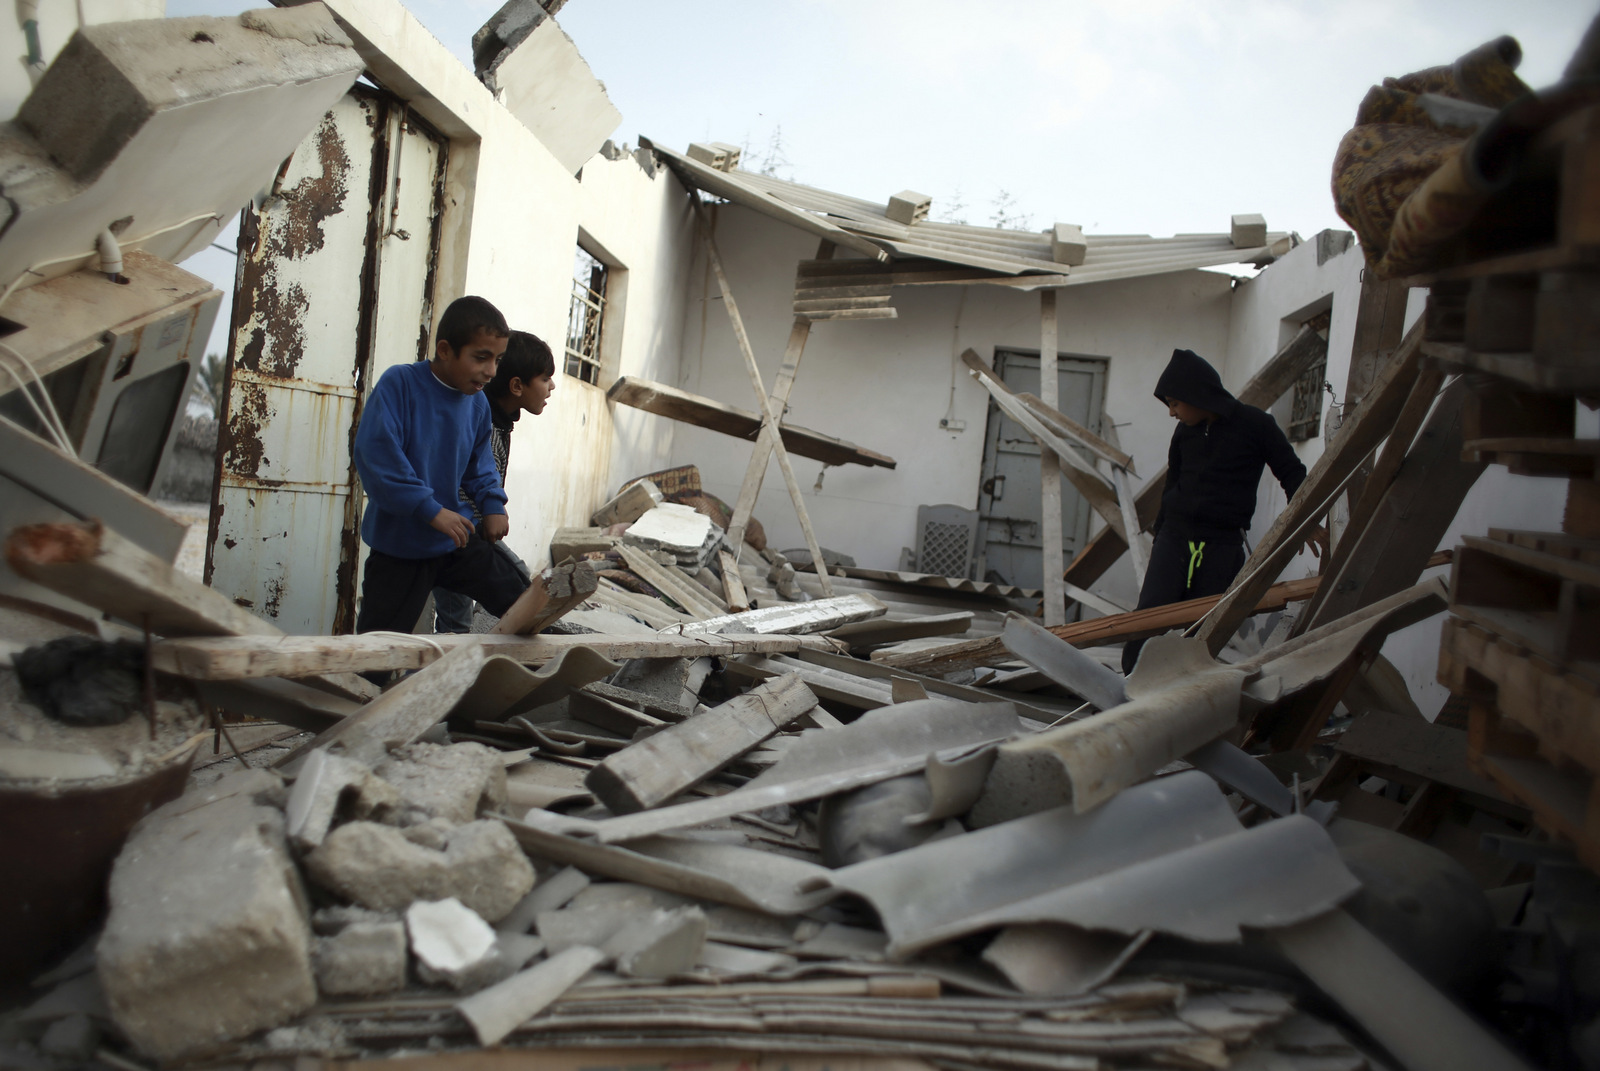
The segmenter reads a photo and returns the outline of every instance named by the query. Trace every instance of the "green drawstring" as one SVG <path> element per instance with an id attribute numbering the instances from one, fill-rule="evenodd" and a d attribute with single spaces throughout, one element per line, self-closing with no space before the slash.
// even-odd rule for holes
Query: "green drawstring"
<path id="1" fill-rule="evenodd" d="M 1197 543 L 1190 540 L 1188 544 L 1190 555 L 1186 583 L 1186 588 L 1192 586 L 1194 573 L 1203 561 L 1203 554 L 1205 545 L 1204 541 Z"/>

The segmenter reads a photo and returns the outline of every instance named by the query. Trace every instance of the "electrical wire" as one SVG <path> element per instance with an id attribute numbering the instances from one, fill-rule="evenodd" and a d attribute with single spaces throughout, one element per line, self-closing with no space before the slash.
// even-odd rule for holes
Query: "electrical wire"
<path id="1" fill-rule="evenodd" d="M 38 387 L 39 394 L 45 408 L 42 411 L 29 389 L 29 384 L 8 365 L 4 366 L 7 372 L 16 383 L 33 410 L 41 425 L 60 448 L 70 456 L 77 457 L 77 452 L 46 385 L 30 361 L 7 345 L 0 343 L 0 351 L 19 361 L 30 373 Z"/>

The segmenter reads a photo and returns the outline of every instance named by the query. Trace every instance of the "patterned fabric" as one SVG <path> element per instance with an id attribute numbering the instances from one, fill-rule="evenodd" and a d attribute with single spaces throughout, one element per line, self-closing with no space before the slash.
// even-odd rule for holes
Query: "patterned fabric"
<path id="1" fill-rule="evenodd" d="M 494 464 L 499 474 L 501 487 L 504 488 L 508 469 L 510 437 L 520 415 L 520 410 L 511 416 L 506 416 L 491 402 L 491 414 L 492 422 L 490 438 L 490 445 Z M 459 489 L 458 494 L 461 503 L 471 508 L 473 522 L 477 524 L 482 522 L 482 517 L 475 505 L 464 489 Z"/>
<path id="2" fill-rule="evenodd" d="M 1337 212 L 1357 233 L 1369 268 L 1385 279 L 1425 270 L 1442 243 L 1471 221 L 1488 195 L 1469 181 L 1461 156 L 1471 131 L 1437 126 L 1427 115 L 1416 98 L 1423 93 L 1435 93 L 1499 109 L 1530 90 L 1513 71 L 1522 58 L 1519 44 L 1508 36 L 1484 44 L 1451 64 L 1389 79 L 1369 91 L 1359 107 L 1355 126 L 1343 137 L 1334 162 L 1332 188 Z"/>

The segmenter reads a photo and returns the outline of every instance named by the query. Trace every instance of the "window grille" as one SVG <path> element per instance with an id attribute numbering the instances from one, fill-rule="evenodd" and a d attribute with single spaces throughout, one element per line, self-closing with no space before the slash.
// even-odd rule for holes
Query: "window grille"
<path id="1" fill-rule="evenodd" d="M 1323 360 L 1307 370 L 1296 382 L 1294 387 L 1291 412 L 1287 436 L 1290 442 L 1298 443 L 1315 438 L 1320 434 L 1320 421 L 1326 374 L 1326 361 Z"/>
<path id="2" fill-rule="evenodd" d="M 601 362 L 601 343 L 606 297 L 607 267 L 580 246 L 576 250 L 573 287 L 565 352 L 565 372 L 587 383 L 599 384 Z"/>

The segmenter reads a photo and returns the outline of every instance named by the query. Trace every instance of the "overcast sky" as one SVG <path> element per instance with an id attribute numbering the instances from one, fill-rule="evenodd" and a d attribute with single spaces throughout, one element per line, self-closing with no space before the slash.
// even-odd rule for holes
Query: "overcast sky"
<path id="1" fill-rule="evenodd" d="M 557 15 L 624 116 L 614 140 L 635 144 L 641 134 L 681 150 L 692 139 L 746 144 L 755 163 L 776 162 L 781 176 L 876 201 L 907 187 L 933 196 L 935 218 L 1042 229 L 1059 220 L 1094 233 L 1167 234 L 1226 230 L 1232 213 L 1262 212 L 1271 229 L 1313 233 L 1340 226 L 1328 190 L 1332 157 L 1366 90 L 1384 77 L 1444 63 L 1496 35 L 1510 33 L 1524 46 L 1522 76 L 1536 88 L 1556 80 L 1597 7 L 1595 0 L 1307 0 L 988 0 L 691 0 L 571 0 Z M 410 0 L 405 4 L 452 51 L 470 64 L 470 36 L 500 5 L 494 0 Z M 262 5 L 231 0 L 168 0 L 169 15 L 222 14 Z M 208 278 L 231 273 L 231 258 L 216 252 L 185 265 Z"/>

